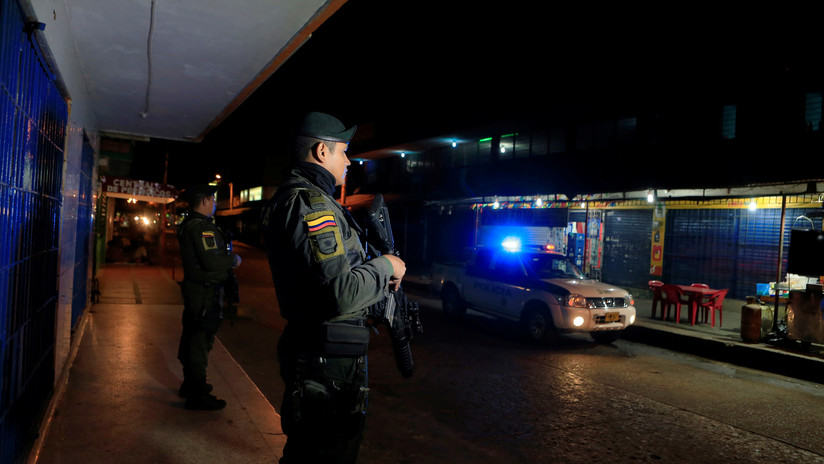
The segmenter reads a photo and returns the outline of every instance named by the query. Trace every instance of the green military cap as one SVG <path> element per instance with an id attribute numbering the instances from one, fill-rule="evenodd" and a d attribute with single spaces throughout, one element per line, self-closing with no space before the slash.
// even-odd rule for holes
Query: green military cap
<path id="1" fill-rule="evenodd" d="M 218 191 L 218 186 L 207 184 L 194 184 L 183 190 L 180 195 L 180 198 L 191 204 L 195 203 L 199 197 L 200 198 L 214 195 Z"/>
<path id="2" fill-rule="evenodd" d="M 328 114 L 317 112 L 310 112 L 305 116 L 300 128 L 299 134 L 305 136 L 325 140 L 344 143 L 348 144 L 357 129 L 356 124 L 346 130 L 345 125 L 338 119 Z"/>

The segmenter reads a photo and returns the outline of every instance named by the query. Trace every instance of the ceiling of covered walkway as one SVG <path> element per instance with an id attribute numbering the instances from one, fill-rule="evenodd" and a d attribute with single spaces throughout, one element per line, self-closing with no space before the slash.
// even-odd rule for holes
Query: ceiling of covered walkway
<path id="1" fill-rule="evenodd" d="M 346 0 L 280 0 L 276 1 L 244 0 L 148 0 L 144 1 L 66 0 L 68 19 L 93 109 L 104 135 L 141 139 L 156 138 L 189 141 L 199 141 L 236 109 L 304 43 Z"/>

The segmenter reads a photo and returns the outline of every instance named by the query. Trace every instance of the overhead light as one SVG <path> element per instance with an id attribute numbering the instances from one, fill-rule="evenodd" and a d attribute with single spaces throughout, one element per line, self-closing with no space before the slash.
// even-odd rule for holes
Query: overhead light
<path id="1" fill-rule="evenodd" d="M 454 149 L 457 145 L 457 142 L 453 140 L 451 144 L 451 145 Z"/>
<path id="2" fill-rule="evenodd" d="M 755 199 L 751 199 L 749 203 L 748 209 L 751 211 L 755 211 L 757 208 L 757 204 Z"/>
<path id="3" fill-rule="evenodd" d="M 500 206 L 500 204 L 497 198 L 498 197 L 496 197 L 493 204 L 493 209 L 498 209 Z"/>
<path id="4" fill-rule="evenodd" d="M 535 205 L 538 207 L 542 206 L 543 202 L 540 196 L 536 198 Z"/>
<path id="5" fill-rule="evenodd" d="M 400 154 L 401 158 L 405 158 L 405 152 Z"/>
<path id="6" fill-rule="evenodd" d="M 655 196 L 653 191 L 652 190 L 648 190 L 647 195 L 647 200 L 650 204 L 651 203 L 655 201 Z"/>

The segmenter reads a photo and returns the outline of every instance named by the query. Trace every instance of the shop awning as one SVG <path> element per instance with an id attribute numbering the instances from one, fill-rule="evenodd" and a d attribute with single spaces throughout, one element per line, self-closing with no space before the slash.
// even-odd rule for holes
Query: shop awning
<path id="1" fill-rule="evenodd" d="M 108 176 L 101 177 L 102 185 L 102 191 L 109 197 L 129 199 L 166 204 L 173 202 L 178 197 L 178 192 L 174 186 L 162 183 Z"/>

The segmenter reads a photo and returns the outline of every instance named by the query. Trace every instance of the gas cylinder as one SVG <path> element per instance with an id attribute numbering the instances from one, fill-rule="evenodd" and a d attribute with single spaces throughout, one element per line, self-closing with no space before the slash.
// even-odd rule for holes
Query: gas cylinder
<path id="1" fill-rule="evenodd" d="M 762 306 L 757 297 L 747 296 L 747 303 L 742 307 L 741 316 L 741 336 L 744 342 L 751 343 L 756 343 L 760 341 L 762 328 Z"/>

